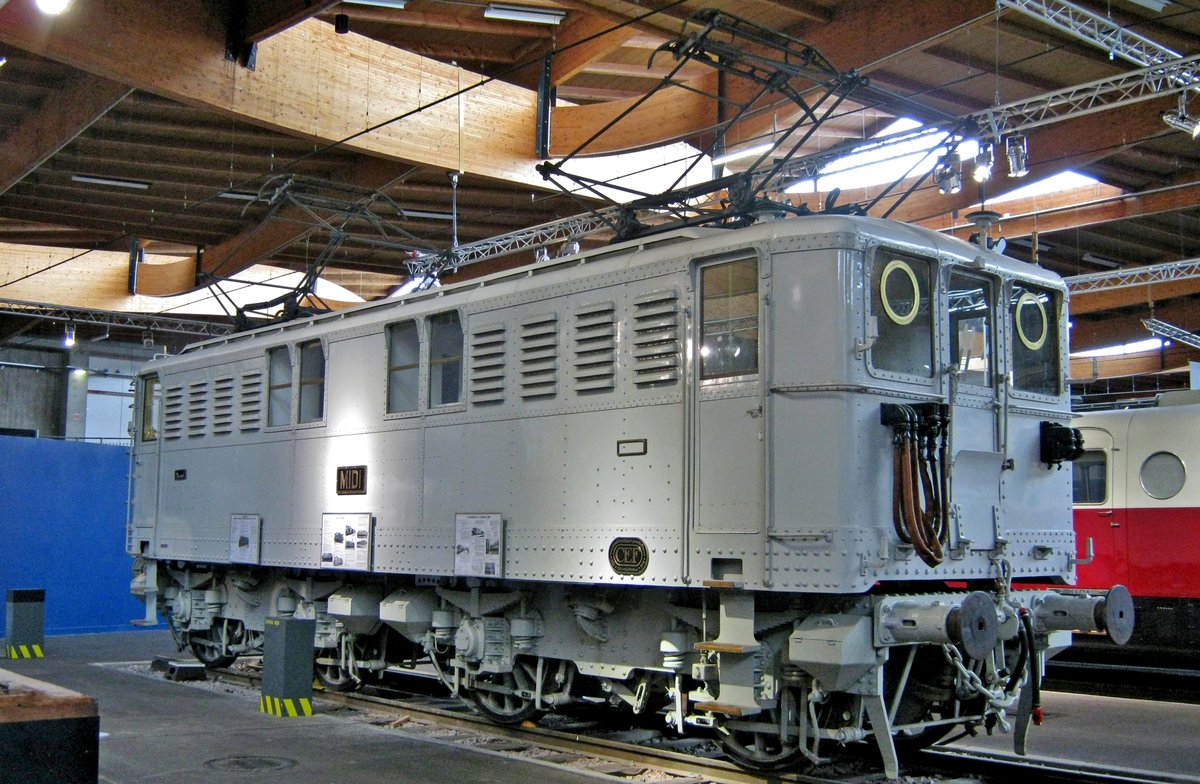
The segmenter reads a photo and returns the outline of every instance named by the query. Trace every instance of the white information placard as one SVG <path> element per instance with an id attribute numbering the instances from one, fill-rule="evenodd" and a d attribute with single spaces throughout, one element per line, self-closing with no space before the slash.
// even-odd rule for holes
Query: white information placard
<path id="1" fill-rule="evenodd" d="M 261 517 L 257 515 L 243 514 L 231 514 L 229 558 L 230 563 L 251 564 L 260 564 Z"/>
<path id="2" fill-rule="evenodd" d="M 369 571 L 371 563 L 372 541 L 372 526 L 373 516 L 369 513 L 356 513 L 350 514 L 326 513 L 322 516 L 322 539 L 320 559 L 320 568 L 325 569 L 356 570 Z"/>
<path id="3" fill-rule="evenodd" d="M 470 576 L 494 578 L 503 576 L 504 527 L 501 515 L 497 513 L 457 513 L 456 518 L 455 561 L 455 575 L 460 576 Z"/>

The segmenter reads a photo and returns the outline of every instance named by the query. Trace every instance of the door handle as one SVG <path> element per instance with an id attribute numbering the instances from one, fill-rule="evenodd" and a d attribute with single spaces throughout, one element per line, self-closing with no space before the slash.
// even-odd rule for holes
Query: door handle
<path id="1" fill-rule="evenodd" d="M 1111 524 L 1110 522 L 1110 527 L 1115 528 L 1120 528 L 1121 524 L 1117 522 L 1112 522 Z"/>
<path id="2" fill-rule="evenodd" d="M 1098 512 L 1098 517 L 1112 517 L 1114 513 L 1112 510 L 1105 510 Z"/>

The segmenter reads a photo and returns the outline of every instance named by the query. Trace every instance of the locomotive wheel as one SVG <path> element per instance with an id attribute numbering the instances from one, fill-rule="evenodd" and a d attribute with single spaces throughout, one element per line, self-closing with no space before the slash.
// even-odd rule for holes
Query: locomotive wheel
<path id="1" fill-rule="evenodd" d="M 192 634 L 189 639 L 189 647 L 195 657 L 208 669 L 227 668 L 237 660 L 237 655 L 229 655 L 221 653 L 221 643 L 210 639 L 208 636 L 203 636 Z"/>
<path id="2" fill-rule="evenodd" d="M 796 735 L 784 733 L 781 729 L 780 708 L 776 707 L 751 716 L 726 718 L 718 727 L 717 739 L 724 752 L 739 766 L 756 771 L 765 772 L 788 770 L 798 772 L 805 772 L 813 768 L 814 764 L 803 752 L 804 739 Z M 795 699 L 784 699 L 786 724 L 794 733 L 797 729 Z"/>
<path id="3" fill-rule="evenodd" d="M 314 662 L 314 672 L 318 680 L 325 689 L 332 692 L 347 692 L 355 689 L 358 684 L 351 676 L 349 672 L 336 663 L 330 664 L 323 664 L 319 662 Z M 338 656 L 338 650 L 333 648 L 319 650 L 316 655 L 317 659 L 326 658 L 337 660 Z"/>
<path id="4" fill-rule="evenodd" d="M 471 692 L 472 699 L 489 720 L 502 725 L 512 725 L 527 721 L 534 721 L 545 712 L 538 709 L 534 701 L 506 691 L 502 692 L 483 689 L 476 689 Z M 499 674 L 490 674 L 476 678 L 486 683 L 505 687 L 509 690 L 522 690 L 533 691 L 536 687 L 536 665 L 521 661 L 515 661 L 512 672 Z"/>

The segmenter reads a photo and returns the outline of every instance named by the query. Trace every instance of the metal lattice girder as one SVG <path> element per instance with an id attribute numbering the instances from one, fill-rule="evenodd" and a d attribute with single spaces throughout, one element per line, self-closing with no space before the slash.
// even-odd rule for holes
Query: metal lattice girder
<path id="1" fill-rule="evenodd" d="M 0 314 L 22 316 L 47 320 L 80 324 L 94 324 L 102 326 L 146 330 L 156 332 L 214 337 L 226 335 L 233 331 L 230 324 L 193 320 L 170 318 L 159 315 L 86 309 L 7 299 L 0 299 Z"/>
<path id="2" fill-rule="evenodd" d="M 998 6 L 1010 8 L 1027 15 L 1083 41 L 1093 44 L 1111 55 L 1119 57 L 1142 66 L 1160 64 L 1181 58 L 1182 54 L 1148 38 L 1123 27 L 1113 21 L 1090 10 L 1065 0 L 997 0 Z"/>
<path id="3" fill-rule="evenodd" d="M 1146 67 L 1109 78 L 1071 87 L 1001 106 L 994 107 L 965 116 L 981 129 L 989 131 L 995 136 L 1022 131 L 1040 126 L 1182 91 L 1197 83 L 1197 71 L 1200 66 L 1200 55 L 1194 55 Z"/>
<path id="4" fill-rule="evenodd" d="M 1067 277 L 1065 281 L 1072 296 L 1088 293 L 1126 288 L 1156 283 L 1181 280 L 1200 277 L 1200 258 L 1142 267 Z"/>
<path id="5" fill-rule="evenodd" d="M 1157 319 L 1145 319 L 1141 322 L 1151 333 L 1159 337 L 1175 341 L 1196 348 L 1200 348 L 1200 336 L 1183 329 Z"/>

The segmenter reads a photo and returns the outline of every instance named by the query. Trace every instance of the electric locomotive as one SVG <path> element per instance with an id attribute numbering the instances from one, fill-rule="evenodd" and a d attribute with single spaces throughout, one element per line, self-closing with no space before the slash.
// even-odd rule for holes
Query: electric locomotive
<path id="1" fill-rule="evenodd" d="M 1089 557 L 1079 564 L 1077 586 L 1084 589 L 1121 582 L 1130 588 L 1138 619 L 1137 628 L 1122 658 L 1136 657 L 1160 665 L 1174 661 L 1191 667 L 1200 641 L 1200 607 L 1195 564 L 1200 561 L 1200 488 L 1187 472 L 1200 464 L 1200 391 L 1179 391 L 1160 394 L 1153 407 L 1082 413 L 1073 423 L 1083 434 L 1085 451 L 1074 463 L 1074 514 L 1077 538 Z M 1080 654 L 1111 656 L 1119 652 L 1104 643 L 1092 649 L 1085 635 Z"/>
<path id="2" fill-rule="evenodd" d="M 1043 661 L 1079 628 L 1127 639 L 1134 615 L 1128 593 L 1013 592 L 1013 580 L 1073 581 L 1077 554 L 1070 516 L 1071 472 L 1059 468 L 1080 453 L 1064 385 L 1066 288 L 1053 273 L 918 227 L 856 216 L 827 214 L 759 222 L 746 228 L 686 228 L 388 301 L 200 343 L 149 363 L 139 375 L 128 550 L 136 559 L 134 590 L 165 617 L 181 645 L 214 666 L 261 650 L 265 622 L 271 615 L 314 619 L 316 672 L 331 688 L 353 688 L 408 660 L 427 659 L 448 687 L 498 722 L 519 722 L 579 700 L 603 700 L 639 713 L 656 712 L 677 732 L 711 731 L 733 761 L 759 770 L 806 767 L 822 761 L 827 746 L 874 738 L 889 776 L 898 775 L 897 749 L 934 742 L 958 726 L 1015 726 L 1021 747 Z"/>

